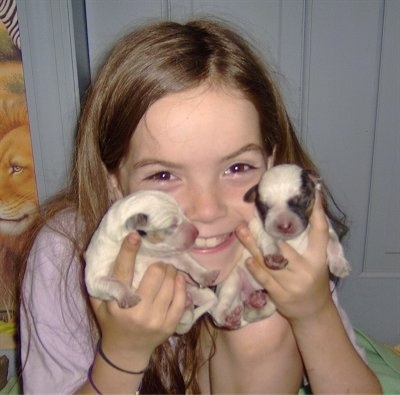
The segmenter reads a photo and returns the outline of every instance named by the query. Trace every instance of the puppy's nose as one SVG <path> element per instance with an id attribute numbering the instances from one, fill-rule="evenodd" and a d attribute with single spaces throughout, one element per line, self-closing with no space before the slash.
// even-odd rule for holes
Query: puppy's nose
<path id="1" fill-rule="evenodd" d="M 196 238 L 198 237 L 199 233 L 198 229 L 192 224 L 188 222 L 184 221 L 179 227 L 179 232 L 182 236 L 182 241 L 184 250 L 185 249 L 190 248 L 194 243 Z"/>
<path id="2" fill-rule="evenodd" d="M 287 234 L 291 234 L 293 233 L 295 229 L 295 225 L 291 221 L 288 221 L 284 222 L 278 222 L 276 226 L 276 227 L 280 233 L 287 235 Z"/>
<path id="3" fill-rule="evenodd" d="M 189 238 L 192 242 L 192 245 L 198 236 L 199 234 L 199 233 L 198 229 L 194 226 L 193 225 L 189 227 L 188 228 Z"/>

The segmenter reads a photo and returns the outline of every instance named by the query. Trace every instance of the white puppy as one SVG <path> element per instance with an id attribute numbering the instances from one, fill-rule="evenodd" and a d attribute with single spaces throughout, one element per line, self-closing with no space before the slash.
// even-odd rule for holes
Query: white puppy
<path id="1" fill-rule="evenodd" d="M 272 167 L 263 174 L 259 184 L 246 193 L 245 200 L 249 202 L 254 202 L 256 207 L 254 219 L 249 223 L 249 227 L 264 257 L 267 266 L 274 269 L 282 269 L 287 265 L 287 261 L 280 255 L 275 240 L 285 240 L 300 253 L 304 252 L 308 244 L 309 219 L 315 199 L 315 190 L 321 186 L 311 176 L 309 171 L 303 169 L 296 165 L 287 164 Z M 211 311 L 214 320 L 217 325 L 232 328 L 237 328 L 269 316 L 275 311 L 275 306 L 261 285 L 254 279 L 243 263 L 250 255 L 246 249 L 241 261 L 224 282 L 218 285 L 217 289 L 218 303 Z M 329 222 L 329 239 L 327 251 L 328 265 L 332 274 L 339 277 L 344 277 L 349 274 L 350 268 L 337 235 Z"/>
<path id="2" fill-rule="evenodd" d="M 88 292 L 91 296 L 104 300 L 116 299 L 122 308 L 128 308 L 137 304 L 141 299 L 134 293 L 149 265 L 159 260 L 173 265 L 178 269 L 188 274 L 192 281 L 187 282 L 188 300 L 189 305 L 183 315 L 177 329 L 177 333 L 186 333 L 198 318 L 216 304 L 217 300 L 216 295 L 208 288 L 201 288 L 212 285 L 220 272 L 207 270 L 191 257 L 187 252 L 192 246 L 199 232 L 183 214 L 175 200 L 168 194 L 158 191 L 140 191 L 115 202 L 106 213 L 93 236 L 85 253 L 86 266 L 85 271 L 85 280 Z M 134 266 L 134 274 L 132 288 L 128 287 L 119 281 L 112 277 L 114 263 L 123 240 L 128 233 L 134 231 L 138 232 L 142 238 L 141 243 Z"/>

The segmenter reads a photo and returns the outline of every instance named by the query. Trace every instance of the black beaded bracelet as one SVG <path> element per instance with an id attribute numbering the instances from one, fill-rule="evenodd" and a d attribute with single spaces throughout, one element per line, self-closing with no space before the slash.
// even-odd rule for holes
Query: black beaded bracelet
<path id="1" fill-rule="evenodd" d="M 90 384 L 95 391 L 97 395 L 103 395 L 94 382 L 92 372 L 93 374 L 93 364 L 92 364 L 89 369 L 88 372 L 88 380 Z M 140 395 L 140 391 L 142 386 L 142 382 L 141 382 L 138 388 L 135 392 L 134 395 Z"/>
<path id="2" fill-rule="evenodd" d="M 147 365 L 146 368 L 144 370 L 138 371 L 131 371 L 121 368 L 116 365 L 111 361 L 109 359 L 104 353 L 101 346 L 101 338 L 98 342 L 97 346 L 97 350 L 98 354 L 102 357 L 104 361 L 115 369 L 122 372 L 129 374 L 135 375 L 144 374 L 147 369 Z"/>

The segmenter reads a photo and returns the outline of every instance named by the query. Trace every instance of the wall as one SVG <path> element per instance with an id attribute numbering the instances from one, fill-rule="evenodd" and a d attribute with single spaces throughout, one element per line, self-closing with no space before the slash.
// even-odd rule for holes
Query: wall
<path id="1" fill-rule="evenodd" d="M 400 220 L 400 182 L 398 174 L 400 86 L 399 69 L 400 3 L 396 0 L 350 0 L 346 1 L 310 0 L 299 1 L 283 0 L 206 1 L 162 0 L 137 1 L 127 0 L 112 1 L 104 0 L 52 1 L 42 2 L 19 2 L 23 11 L 28 52 L 24 54 L 24 64 L 31 75 L 29 82 L 29 111 L 32 118 L 35 157 L 40 164 L 37 174 L 40 199 L 44 199 L 62 185 L 67 170 L 74 125 L 79 107 L 79 96 L 90 73 L 95 71 L 104 50 L 122 33 L 133 26 L 151 19 L 180 19 L 198 15 L 210 14 L 230 20 L 249 33 L 264 55 L 279 71 L 279 79 L 291 114 L 302 140 L 316 161 L 339 204 L 349 216 L 351 232 L 346 242 L 346 251 L 353 267 L 353 275 L 339 288 L 341 300 L 356 326 L 383 341 L 397 344 L 400 338 L 400 303 L 392 303 L 400 300 L 400 262 L 399 258 Z M 51 149 L 44 149 L 44 140 Z M 87 33 L 82 30 L 87 21 Z M 87 34 L 87 41 L 81 37 Z"/>

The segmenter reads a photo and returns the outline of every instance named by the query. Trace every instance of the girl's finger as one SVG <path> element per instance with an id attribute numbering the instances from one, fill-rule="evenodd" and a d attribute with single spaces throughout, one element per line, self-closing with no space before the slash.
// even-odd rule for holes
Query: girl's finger
<path id="1" fill-rule="evenodd" d="M 186 283 L 184 275 L 178 272 L 175 279 L 174 288 L 174 296 L 171 303 L 169 307 L 168 314 L 166 320 L 167 325 L 173 325 L 175 330 L 177 323 L 183 314 L 186 304 Z"/>
<path id="2" fill-rule="evenodd" d="M 236 230 L 236 234 L 239 240 L 255 259 L 261 263 L 263 263 L 264 259 L 261 252 L 258 247 L 256 243 L 256 241 L 250 231 L 247 225 L 243 223 L 244 224 L 240 224 Z"/>
<path id="3" fill-rule="evenodd" d="M 256 242 L 247 225 L 241 224 L 236 230 L 237 237 L 244 246 L 250 253 L 253 257 L 246 260 L 246 265 L 251 274 L 266 288 L 270 287 L 272 283 L 275 283 L 274 272 L 279 271 L 270 268 L 266 265 L 264 257 L 257 245 Z"/>
<path id="4" fill-rule="evenodd" d="M 302 256 L 298 252 L 298 251 L 289 244 L 287 242 L 280 240 L 277 241 L 277 245 L 278 247 L 280 252 L 285 259 L 287 259 L 288 263 L 285 269 L 291 271 L 295 271 L 297 268 L 293 266 L 295 263 L 300 261 L 302 260 Z"/>
<path id="5" fill-rule="evenodd" d="M 127 235 L 123 241 L 121 248 L 117 256 L 115 264 L 113 271 L 113 277 L 124 283 L 129 286 L 131 286 L 133 280 L 134 270 L 134 264 L 136 256 L 140 246 L 140 236 L 134 232 Z"/>
<path id="6" fill-rule="evenodd" d="M 167 264 L 160 262 L 155 262 L 148 267 L 145 272 L 141 280 L 135 293 L 144 301 L 146 300 L 149 303 L 153 303 L 158 294 L 159 293 L 164 281 L 167 274 Z"/>
<path id="7" fill-rule="evenodd" d="M 272 285 L 277 281 L 274 280 L 273 273 L 262 262 L 254 258 L 248 258 L 245 263 L 246 266 L 249 271 L 256 280 L 268 291 Z"/>
<path id="8" fill-rule="evenodd" d="M 175 291 L 175 285 L 177 274 L 178 273 L 176 268 L 169 264 L 165 264 L 165 276 L 160 284 L 159 289 L 157 293 L 154 298 L 154 304 L 156 304 L 160 310 L 162 312 L 166 311 L 169 307 L 174 297 Z"/>

